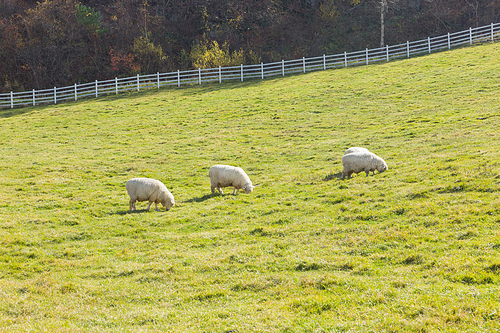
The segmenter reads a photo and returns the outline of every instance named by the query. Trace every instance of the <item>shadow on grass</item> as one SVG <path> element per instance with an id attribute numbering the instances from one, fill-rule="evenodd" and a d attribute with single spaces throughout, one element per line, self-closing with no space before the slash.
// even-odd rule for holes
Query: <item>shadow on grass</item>
<path id="1" fill-rule="evenodd" d="M 336 178 L 337 179 L 343 180 L 342 176 L 342 172 L 339 172 L 335 174 L 331 173 L 324 178 L 323 181 L 329 181 Z"/>
<path id="2" fill-rule="evenodd" d="M 207 194 L 203 196 L 199 197 L 197 197 L 186 200 L 186 202 L 191 203 L 195 202 L 197 203 L 205 201 L 215 196 L 216 196 L 220 195 L 218 193 L 216 194 Z"/>
<path id="3" fill-rule="evenodd" d="M 139 210 L 130 211 L 128 210 L 122 210 L 107 214 L 110 215 L 122 215 L 135 214 L 146 213 L 149 211 L 145 209 L 141 209 Z M 165 210 L 162 210 L 160 207 L 160 212 L 165 212 Z M 154 208 L 149 210 L 154 211 L 155 211 Z"/>
<path id="4" fill-rule="evenodd" d="M 18 116 L 32 111 L 32 109 L 26 107 L 22 108 L 16 107 L 18 108 L 10 109 L 0 109 L 0 118 L 8 118 Z"/>

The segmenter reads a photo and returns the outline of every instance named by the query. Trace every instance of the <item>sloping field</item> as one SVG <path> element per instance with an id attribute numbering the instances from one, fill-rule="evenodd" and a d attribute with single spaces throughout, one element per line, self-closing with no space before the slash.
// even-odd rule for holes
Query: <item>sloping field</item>
<path id="1" fill-rule="evenodd" d="M 488 332 L 500 330 L 500 43 L 474 46 L 402 61 L 267 80 L 197 86 L 110 97 L 61 105 L 0 111 L 0 331 L 11 332 L 415 332 Z M 176 205 L 168 212 L 145 211 L 146 203 L 137 203 L 138 212 L 129 213 L 125 182 L 132 177 L 150 177 L 162 180 L 176 197 Z M 249 195 L 211 195 L 208 168 L 217 163 L 242 166 L 258 187 Z M 342 151 L 351 146 L 364 146 L 385 159 L 390 169 L 382 174 L 340 179 Z"/>

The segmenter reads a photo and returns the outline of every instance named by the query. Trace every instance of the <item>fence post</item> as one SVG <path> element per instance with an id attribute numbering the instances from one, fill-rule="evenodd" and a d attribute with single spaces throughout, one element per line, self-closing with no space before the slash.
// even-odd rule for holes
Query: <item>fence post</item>
<path id="1" fill-rule="evenodd" d="M 285 74 L 285 67 L 284 60 L 282 60 L 282 76 L 286 75 Z"/>
<path id="2" fill-rule="evenodd" d="M 11 97 L 10 95 L 11 99 L 11 108 L 15 107 L 14 106 L 13 97 L 13 93 L 11 90 Z"/>
<path id="3" fill-rule="evenodd" d="M 472 29 L 470 26 L 469 31 L 469 35 L 470 45 L 472 45 Z"/>
<path id="4" fill-rule="evenodd" d="M 347 67 L 347 53 L 345 50 L 344 55 L 344 59 L 345 67 Z"/>
<path id="5" fill-rule="evenodd" d="M 219 83 L 221 83 L 222 79 L 221 70 L 221 66 L 219 66 Z"/>
<path id="6" fill-rule="evenodd" d="M 428 52 L 431 53 L 431 41 L 429 36 L 428 39 Z"/>
<path id="7" fill-rule="evenodd" d="M 241 82 L 243 82 L 244 78 L 244 67 L 242 63 L 241 65 Z"/>
<path id="8" fill-rule="evenodd" d="M 157 72 L 157 89 L 160 89 L 160 74 L 161 73 Z"/>
<path id="9" fill-rule="evenodd" d="M 179 71 L 178 69 L 177 74 L 178 87 L 180 87 L 180 69 Z"/>
<path id="10" fill-rule="evenodd" d="M 98 95 L 98 80 L 95 80 L 95 96 L 97 99 Z"/>
<path id="11" fill-rule="evenodd" d="M 35 89 L 33 89 L 33 106 L 35 106 Z"/>
<path id="12" fill-rule="evenodd" d="M 56 87 L 54 87 L 54 104 L 57 104 L 57 94 Z"/>
<path id="13" fill-rule="evenodd" d="M 118 81 L 116 76 L 115 79 L 115 94 L 118 94 Z"/>
<path id="14" fill-rule="evenodd" d="M 323 54 L 323 69 L 326 70 L 326 56 L 327 55 Z"/>
<path id="15" fill-rule="evenodd" d="M 410 56 L 410 50 L 409 41 L 407 41 L 407 58 L 411 57 Z"/>
<path id="16" fill-rule="evenodd" d="M 140 77 L 138 73 L 137 76 L 137 91 L 140 91 Z"/>
<path id="17" fill-rule="evenodd" d="M 389 47 L 390 46 L 386 45 L 386 58 L 388 62 L 389 60 Z"/>
<path id="18" fill-rule="evenodd" d="M 448 42 L 448 49 L 452 48 L 451 47 L 450 34 L 450 33 L 447 34 Z"/>
<path id="19" fill-rule="evenodd" d="M 77 85 L 75 82 L 74 88 L 75 98 L 75 102 L 77 99 Z"/>
<path id="20" fill-rule="evenodd" d="M 493 43 L 494 39 L 494 25 L 495 24 L 491 23 L 491 40 Z"/>
<path id="21" fill-rule="evenodd" d="M 366 48 L 366 65 L 370 64 L 369 63 L 368 48 Z"/>
<path id="22" fill-rule="evenodd" d="M 264 65 L 262 61 L 261 63 L 261 78 L 263 81 L 264 77 Z"/>
<path id="23" fill-rule="evenodd" d="M 202 81 L 201 72 L 201 68 L 199 68 L 198 73 L 199 71 L 198 75 L 199 73 L 199 83 L 201 86 Z"/>
<path id="24" fill-rule="evenodd" d="M 303 72 L 306 73 L 306 66 L 305 57 L 303 57 Z"/>

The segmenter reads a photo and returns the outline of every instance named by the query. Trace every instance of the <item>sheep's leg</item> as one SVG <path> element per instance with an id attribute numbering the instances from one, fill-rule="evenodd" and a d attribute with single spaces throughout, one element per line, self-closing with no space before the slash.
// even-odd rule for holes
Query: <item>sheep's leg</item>
<path id="1" fill-rule="evenodd" d="M 131 199 L 130 198 L 129 205 L 129 211 L 131 211 L 135 210 L 135 201 Z"/>
<path id="2" fill-rule="evenodd" d="M 212 184 L 211 189 L 212 194 L 215 194 L 215 185 L 214 187 Z"/>
<path id="3" fill-rule="evenodd" d="M 155 210 L 159 212 L 160 211 L 157 206 L 157 204 L 155 201 Z"/>
<path id="4" fill-rule="evenodd" d="M 223 191 L 221 187 L 219 187 L 217 188 L 220 194 L 223 195 Z"/>
<path id="5" fill-rule="evenodd" d="M 148 205 L 146 210 L 149 211 L 150 207 L 150 206 L 152 202 L 148 202 Z"/>
<path id="6" fill-rule="evenodd" d="M 368 169 L 369 170 L 365 170 L 366 176 L 367 178 L 369 175 L 370 170 Z"/>

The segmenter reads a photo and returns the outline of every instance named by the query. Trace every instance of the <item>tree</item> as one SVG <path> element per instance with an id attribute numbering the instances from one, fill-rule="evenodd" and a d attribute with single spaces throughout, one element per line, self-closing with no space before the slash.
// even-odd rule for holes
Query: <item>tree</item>
<path id="1" fill-rule="evenodd" d="M 76 6 L 76 15 L 78 23 L 82 24 L 91 33 L 101 36 L 107 33 L 108 29 L 103 26 L 101 14 L 98 10 L 97 13 L 94 8 L 90 7 L 77 3 Z"/>
<path id="2" fill-rule="evenodd" d="M 249 52 L 247 56 L 243 50 L 230 52 L 228 43 L 226 42 L 220 47 L 217 41 L 211 41 L 206 39 L 194 45 L 191 51 L 190 56 L 194 68 L 215 68 L 219 66 L 225 67 L 236 66 L 246 63 L 245 59 L 248 57 L 249 60 L 254 63 L 260 60 L 253 52 Z"/>
<path id="3" fill-rule="evenodd" d="M 138 64 L 140 69 L 144 74 L 148 74 L 154 71 L 163 71 L 167 58 L 162 49 L 161 46 L 156 46 L 147 38 L 142 37 L 135 38 L 132 49 L 132 53 L 134 56 L 134 61 Z"/>
<path id="4" fill-rule="evenodd" d="M 387 9 L 387 0 L 381 0 L 380 5 L 380 29 L 381 33 L 380 38 L 380 47 L 384 47 L 385 43 L 384 41 L 385 33 L 385 13 Z"/>

